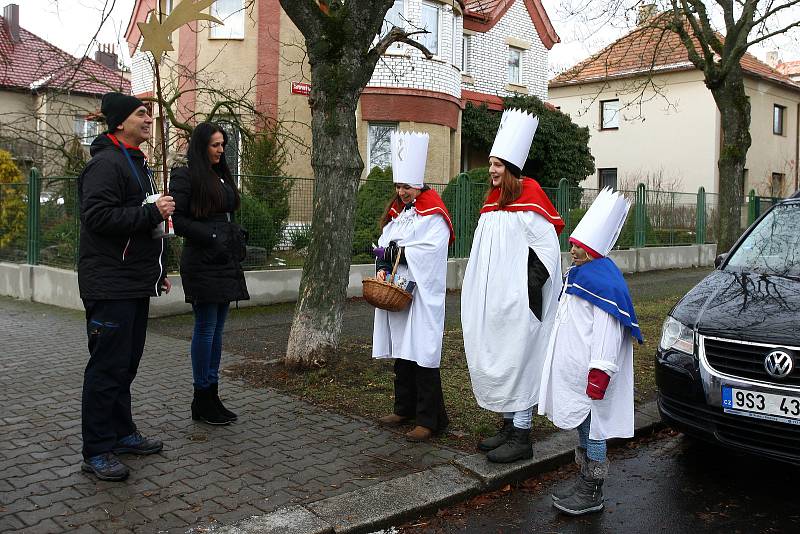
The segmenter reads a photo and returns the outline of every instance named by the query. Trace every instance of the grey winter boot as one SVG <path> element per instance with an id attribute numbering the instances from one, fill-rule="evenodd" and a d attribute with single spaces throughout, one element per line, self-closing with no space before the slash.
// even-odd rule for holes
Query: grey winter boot
<path id="1" fill-rule="evenodd" d="M 533 453 L 530 441 L 530 429 L 520 429 L 512 426 L 511 434 L 506 442 L 487 454 L 487 460 L 496 463 L 509 463 L 524 459 L 529 459 L 533 457 Z"/>
<path id="2" fill-rule="evenodd" d="M 504 419 L 502 427 L 495 435 L 485 439 L 478 444 L 478 449 L 481 451 L 487 452 L 495 449 L 508 441 L 513 429 L 513 419 Z"/>
<path id="3" fill-rule="evenodd" d="M 598 462 L 590 460 L 585 466 L 586 474 L 581 474 L 577 480 L 575 492 L 570 496 L 553 502 L 553 506 L 559 510 L 569 515 L 577 516 L 602 510 L 604 508 L 602 486 L 608 472 L 608 462 Z"/>
<path id="4" fill-rule="evenodd" d="M 558 490 L 552 492 L 551 497 L 553 501 L 564 499 L 574 494 L 579 484 L 579 476 L 568 486 L 562 490 L 558 491 Z M 579 446 L 575 448 L 575 462 L 579 467 L 579 474 L 586 474 L 585 467 L 588 461 L 585 448 Z"/>

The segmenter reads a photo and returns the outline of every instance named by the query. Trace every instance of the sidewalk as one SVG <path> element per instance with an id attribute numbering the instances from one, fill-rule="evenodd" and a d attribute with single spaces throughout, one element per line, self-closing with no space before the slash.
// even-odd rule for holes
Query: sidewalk
<path id="1" fill-rule="evenodd" d="M 488 464 L 483 456 L 427 444 L 409 444 L 401 435 L 379 428 L 371 421 L 333 413 L 274 391 L 249 389 L 231 380 L 223 384 L 222 396 L 241 417 L 238 423 L 217 429 L 192 422 L 188 414 L 192 391 L 187 340 L 175 337 L 188 335 L 186 320 L 151 327 L 140 371 L 134 386 L 134 416 L 144 434 L 156 435 L 166 442 L 163 453 L 147 457 L 123 456 L 133 473 L 124 483 L 102 482 L 80 471 L 80 400 L 83 369 L 88 359 L 83 314 L 0 297 L 0 423 L 3 429 L 0 447 L 0 532 L 177 532 L 278 533 L 367 532 L 436 507 L 541 472 L 572 459 L 573 433 L 559 433 L 535 444 L 534 461 L 503 466 Z M 292 309 L 269 316 L 248 316 L 242 320 L 261 321 L 273 346 L 279 346 Z M 348 303 L 345 334 L 371 326 L 364 303 Z M 654 404 L 637 409 L 637 429 L 645 430 L 658 422 Z M 448 322 L 457 320 L 458 295 L 448 297 Z M 640 283 L 658 288 L 657 277 L 644 277 Z M 225 353 L 223 367 L 238 360 L 236 355 Z"/>
<path id="2" fill-rule="evenodd" d="M 290 505 L 312 503 L 447 463 L 460 457 L 461 453 L 424 444 L 411 445 L 400 436 L 379 428 L 369 421 L 334 414 L 270 390 L 250 390 L 234 383 L 224 384 L 223 396 L 240 416 L 240 423 L 214 429 L 193 422 L 188 414 L 192 391 L 187 342 L 151 332 L 134 389 L 134 417 L 144 433 L 158 436 L 166 443 L 162 454 L 145 457 L 123 456 L 133 473 L 124 483 L 102 482 L 80 471 L 80 401 L 83 369 L 87 360 L 85 326 L 81 314 L 4 298 L 0 300 L 0 397 L 2 401 L 0 451 L 0 532 L 205 532 L 208 527 L 232 523 Z M 232 363 L 236 357 L 226 353 L 223 362 Z"/>

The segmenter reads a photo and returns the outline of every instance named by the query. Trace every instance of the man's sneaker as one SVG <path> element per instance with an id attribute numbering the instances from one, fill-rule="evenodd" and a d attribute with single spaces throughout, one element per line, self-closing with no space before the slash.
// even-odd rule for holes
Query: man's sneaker
<path id="1" fill-rule="evenodd" d="M 114 446 L 112 450 L 114 454 L 119 454 L 128 453 L 140 455 L 147 455 L 157 453 L 161 451 L 163 447 L 163 443 L 159 440 L 147 438 L 137 431 L 137 432 L 120 439 Z"/>
<path id="2" fill-rule="evenodd" d="M 81 466 L 82 471 L 91 472 L 101 480 L 112 481 L 121 481 L 126 479 L 129 475 L 129 469 L 112 453 L 104 453 L 84 460 Z"/>

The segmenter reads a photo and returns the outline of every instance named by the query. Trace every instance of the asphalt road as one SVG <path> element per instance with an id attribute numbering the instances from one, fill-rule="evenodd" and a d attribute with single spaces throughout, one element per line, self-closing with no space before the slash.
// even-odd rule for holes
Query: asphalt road
<path id="1" fill-rule="evenodd" d="M 443 511 L 435 517 L 414 521 L 399 529 L 403 533 L 466 533 L 475 534 L 518 533 L 729 533 L 800 533 L 800 509 L 797 505 L 799 467 L 730 452 L 723 448 L 695 441 L 678 434 L 662 436 L 651 442 L 612 451 L 612 470 L 605 487 L 606 508 L 604 512 L 580 518 L 571 518 L 558 514 L 551 505 L 550 490 L 569 483 L 575 472 L 551 474 L 527 481 L 518 489 L 486 499 L 478 498 L 467 504 Z"/>

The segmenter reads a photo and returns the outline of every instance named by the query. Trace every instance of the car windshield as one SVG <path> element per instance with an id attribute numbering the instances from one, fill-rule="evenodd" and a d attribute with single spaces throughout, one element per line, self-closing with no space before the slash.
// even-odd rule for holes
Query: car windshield
<path id="1" fill-rule="evenodd" d="M 758 273 L 794 277 L 800 277 L 800 204 L 784 204 L 776 207 L 766 215 L 744 241 L 732 254 L 727 264 L 726 269 L 749 271 Z"/>

